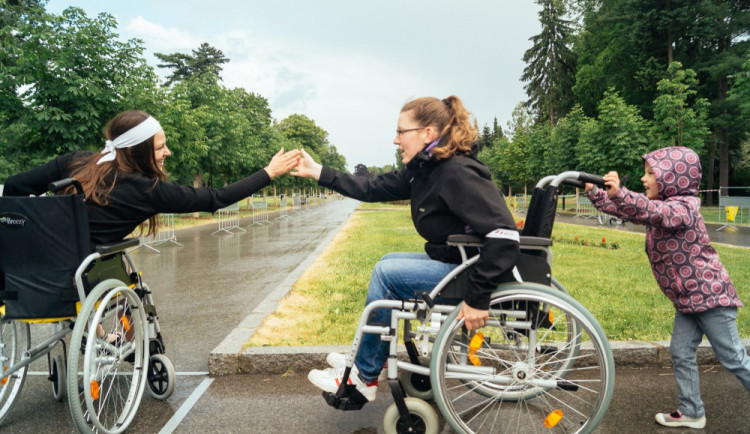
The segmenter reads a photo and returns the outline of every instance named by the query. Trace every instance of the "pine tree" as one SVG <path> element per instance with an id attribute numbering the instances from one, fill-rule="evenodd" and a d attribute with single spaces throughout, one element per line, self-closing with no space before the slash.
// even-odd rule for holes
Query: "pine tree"
<path id="1" fill-rule="evenodd" d="M 533 46 L 525 52 L 523 59 L 527 64 L 522 76 L 522 80 L 529 83 L 524 87 L 529 97 L 529 105 L 534 111 L 538 122 L 548 120 L 551 125 L 555 124 L 558 119 L 566 114 L 573 104 L 572 88 L 575 83 L 576 63 L 576 57 L 570 47 L 572 34 L 572 23 L 564 18 L 566 12 L 562 0 L 536 0 L 543 7 L 539 14 L 542 32 L 532 37 Z"/>
<path id="2" fill-rule="evenodd" d="M 190 77 L 208 74 L 218 82 L 222 68 L 221 64 L 228 63 L 230 59 L 224 56 L 222 51 L 206 43 L 202 43 L 197 50 L 192 50 L 192 54 L 176 53 L 167 54 L 161 53 L 155 53 L 155 56 L 163 62 L 157 65 L 158 67 L 171 69 L 172 73 L 167 79 L 166 85 L 168 86 L 176 82 L 182 81 Z"/>

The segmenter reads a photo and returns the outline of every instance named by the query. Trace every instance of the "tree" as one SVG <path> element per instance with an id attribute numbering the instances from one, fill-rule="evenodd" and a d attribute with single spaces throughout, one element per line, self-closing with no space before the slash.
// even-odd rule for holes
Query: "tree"
<path id="1" fill-rule="evenodd" d="M 13 34 L 14 42 L 3 45 L 2 84 L 3 93 L 2 136 L 0 143 L 2 157 L 15 161 L 14 170 L 24 169 L 44 161 L 57 154 L 84 148 L 100 148 L 103 142 L 102 126 L 118 112 L 128 107 L 129 103 L 138 99 L 157 99 L 144 96 L 157 90 L 155 76 L 142 57 L 143 47 L 139 41 L 120 42 L 115 31 L 117 23 L 112 15 L 102 14 L 95 18 L 89 18 L 81 9 L 68 8 L 59 16 L 36 10 L 23 16 L 15 29 L 2 29 Z M 141 90 L 138 97 L 131 95 L 135 87 Z M 14 58 L 13 64 L 5 63 Z"/>
<path id="2" fill-rule="evenodd" d="M 542 32 L 532 37 L 533 46 L 525 52 L 523 59 L 527 64 L 521 79 L 527 83 L 524 88 L 529 96 L 529 104 L 535 112 L 537 121 L 547 120 L 550 125 L 554 125 L 559 117 L 564 116 L 573 104 L 573 99 L 571 90 L 575 82 L 576 62 L 575 55 L 570 47 L 572 33 L 571 22 L 564 19 L 565 13 L 565 7 L 562 0 L 536 0 L 543 7 L 539 14 Z"/>
<path id="3" fill-rule="evenodd" d="M 220 80 L 220 74 L 223 68 L 222 65 L 229 62 L 229 58 L 225 57 L 222 51 L 206 43 L 202 43 L 198 48 L 192 51 L 192 55 L 181 53 L 172 53 L 168 54 L 160 53 L 155 53 L 155 56 L 163 62 L 156 66 L 173 70 L 168 78 L 165 85 L 169 86 L 176 82 L 182 81 L 190 77 L 207 74 L 216 81 Z"/>
<path id="4" fill-rule="evenodd" d="M 604 174 L 611 170 L 619 172 L 621 179 L 628 175 L 632 186 L 644 171 L 640 156 L 658 146 L 653 145 L 649 146 L 649 122 L 641 117 L 636 107 L 628 104 L 611 88 L 605 95 L 598 108 L 599 114 L 598 119 L 588 119 L 581 125 L 580 138 L 575 150 L 579 160 L 579 170 L 597 174 Z"/>
<path id="5" fill-rule="evenodd" d="M 355 166 L 355 170 L 354 175 L 359 176 L 361 176 L 369 178 L 371 177 L 371 175 L 366 165 L 360 163 Z"/>
<path id="6" fill-rule="evenodd" d="M 708 101 L 704 98 L 695 98 L 697 82 L 696 73 L 690 69 L 683 70 L 681 63 L 675 61 L 668 67 L 668 77 L 658 82 L 657 88 L 661 94 L 654 100 L 654 122 L 652 130 L 654 141 L 659 147 L 672 146 L 687 146 L 702 155 L 705 146 L 705 138 L 710 134 L 707 125 Z"/>

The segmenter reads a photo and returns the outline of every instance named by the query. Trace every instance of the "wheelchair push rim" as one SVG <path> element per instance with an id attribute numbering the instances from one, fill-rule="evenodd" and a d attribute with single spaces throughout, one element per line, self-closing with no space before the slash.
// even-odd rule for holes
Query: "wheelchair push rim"
<path id="1" fill-rule="evenodd" d="M 78 429 L 83 432 L 94 431 L 109 433 L 119 433 L 127 429 L 134 417 L 145 389 L 148 358 L 147 322 L 141 301 L 135 292 L 118 280 L 110 279 L 99 283 L 88 296 L 77 319 L 71 339 L 67 388 L 71 413 Z"/>
<path id="2" fill-rule="evenodd" d="M 21 361 L 24 353 L 30 349 L 30 335 L 29 324 L 21 321 L 10 320 L 2 318 L 0 321 L 0 361 L 0 369 L 6 371 Z M 28 366 L 24 366 L 15 372 L 0 380 L 0 424 L 5 419 L 15 404 L 25 381 L 28 370 Z"/>
<path id="3" fill-rule="evenodd" d="M 491 298 L 490 321 L 470 339 L 462 321 L 456 320 L 459 309 L 450 314 L 437 337 L 431 362 L 431 380 L 437 404 L 448 422 L 457 432 L 591 432 L 602 420 L 611 399 L 614 383 L 614 363 L 608 342 L 600 326 L 587 310 L 569 296 L 553 289 L 535 284 L 512 284 L 502 286 Z M 528 305 L 552 312 L 554 317 L 544 323 L 529 321 Z M 568 335 L 569 330 L 576 331 L 573 339 Z"/>

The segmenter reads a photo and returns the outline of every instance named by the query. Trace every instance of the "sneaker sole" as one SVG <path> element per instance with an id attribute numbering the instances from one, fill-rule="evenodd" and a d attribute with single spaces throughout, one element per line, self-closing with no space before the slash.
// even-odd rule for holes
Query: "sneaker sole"
<path id="1" fill-rule="evenodd" d="M 663 426 L 674 428 L 681 428 L 703 429 L 706 423 L 705 420 L 701 421 L 692 422 L 680 421 L 673 421 L 669 420 L 665 417 L 659 414 L 655 418 L 657 423 Z"/>

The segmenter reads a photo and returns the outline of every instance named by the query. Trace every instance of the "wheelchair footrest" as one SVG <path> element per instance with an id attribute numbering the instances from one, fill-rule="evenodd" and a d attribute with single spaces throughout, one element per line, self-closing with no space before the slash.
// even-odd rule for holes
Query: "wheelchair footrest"
<path id="1" fill-rule="evenodd" d="M 322 392 L 323 397 L 329 405 L 337 409 L 346 411 L 347 410 L 359 410 L 369 401 L 352 385 L 344 385 L 343 393 L 338 397 L 339 393 Z"/>

